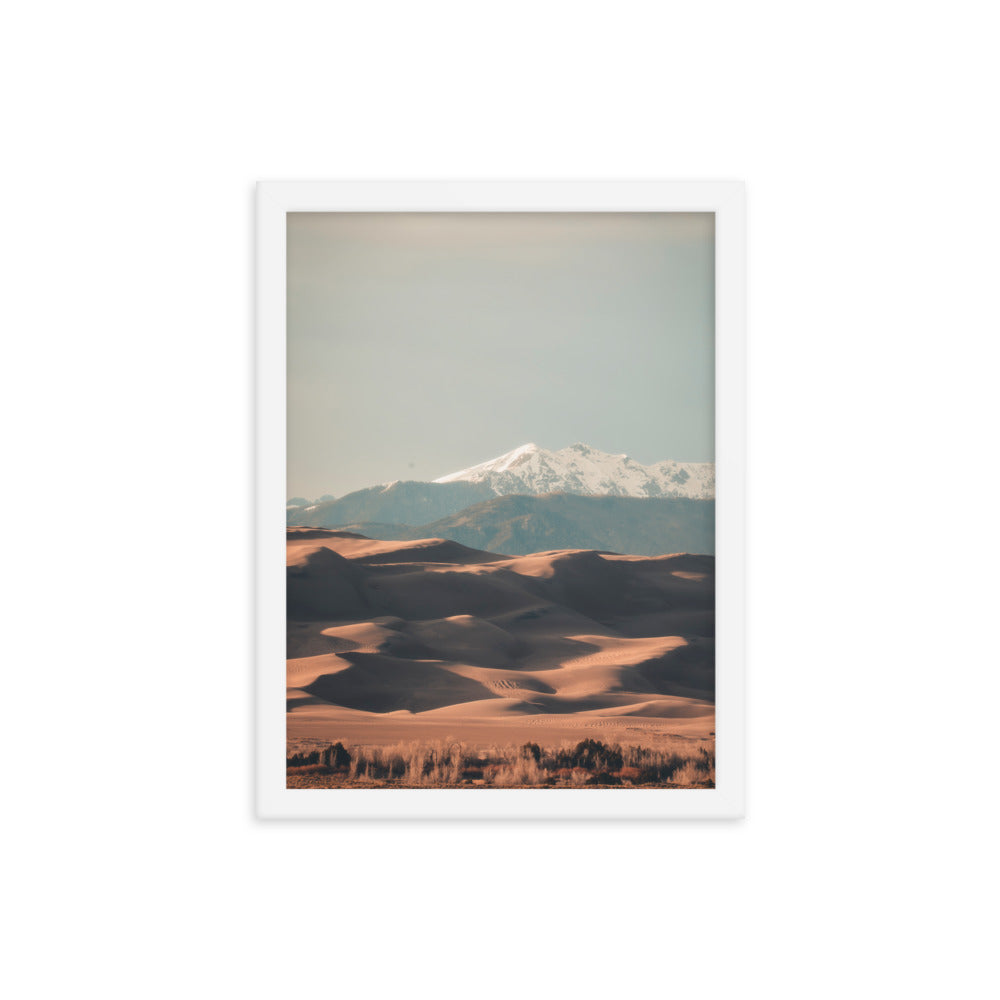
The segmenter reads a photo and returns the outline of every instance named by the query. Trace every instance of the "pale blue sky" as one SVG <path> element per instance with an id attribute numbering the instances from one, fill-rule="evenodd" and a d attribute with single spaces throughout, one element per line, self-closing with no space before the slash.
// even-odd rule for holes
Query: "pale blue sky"
<path id="1" fill-rule="evenodd" d="M 554 450 L 578 441 L 646 463 L 667 459 L 708 462 L 714 458 L 714 221 L 712 214 L 667 213 L 293 213 L 288 215 L 288 496 L 337 495 L 395 478 L 429 480 L 493 457 L 529 441 Z"/>

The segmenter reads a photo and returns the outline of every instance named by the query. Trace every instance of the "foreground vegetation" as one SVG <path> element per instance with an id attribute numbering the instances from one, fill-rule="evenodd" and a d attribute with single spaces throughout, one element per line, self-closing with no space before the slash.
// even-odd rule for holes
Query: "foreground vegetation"
<path id="1" fill-rule="evenodd" d="M 340 741 L 321 750 L 292 754 L 286 761 L 288 787 L 376 787 L 421 788 L 490 787 L 498 788 L 605 787 L 665 787 L 712 788 L 715 783 L 715 749 L 701 748 L 688 753 L 656 750 L 636 745 L 607 744 L 589 739 L 557 749 L 543 749 L 538 743 L 478 749 L 462 742 L 402 743 L 385 747 L 345 747 Z"/>

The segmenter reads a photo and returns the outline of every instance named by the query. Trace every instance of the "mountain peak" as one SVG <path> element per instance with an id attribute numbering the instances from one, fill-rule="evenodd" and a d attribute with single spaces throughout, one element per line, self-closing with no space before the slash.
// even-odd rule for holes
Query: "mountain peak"
<path id="1" fill-rule="evenodd" d="M 578 442 L 558 451 L 543 449 L 533 443 L 524 444 L 498 457 L 434 480 L 437 484 L 464 481 L 486 485 L 498 495 L 528 494 L 533 495 L 556 492 L 591 495 L 709 498 L 714 496 L 715 477 L 713 463 L 685 463 L 666 460 L 644 467 L 626 454 L 609 454 Z"/>
<path id="2" fill-rule="evenodd" d="M 445 476 L 435 480 L 436 483 L 444 483 L 462 480 L 477 482 L 490 473 L 499 473 L 506 472 L 534 456 L 544 452 L 535 443 L 529 442 L 514 449 L 498 457 L 469 468 Z"/>

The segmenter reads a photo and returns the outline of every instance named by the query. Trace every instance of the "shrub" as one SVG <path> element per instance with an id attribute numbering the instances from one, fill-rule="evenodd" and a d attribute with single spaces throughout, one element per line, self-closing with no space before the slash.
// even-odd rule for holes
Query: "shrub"
<path id="1" fill-rule="evenodd" d="M 511 764 L 498 765 L 491 776 L 491 783 L 498 787 L 536 787 L 547 783 L 547 775 L 539 767 L 536 761 L 530 756 L 522 756 Z"/>
<path id="2" fill-rule="evenodd" d="M 352 758 L 350 754 L 339 740 L 337 743 L 329 746 L 321 753 L 320 758 L 322 763 L 327 766 L 337 768 L 350 766 Z"/>
<path id="3" fill-rule="evenodd" d="M 688 760 L 675 752 L 660 765 L 659 770 L 661 779 L 669 781 L 673 778 L 676 772 L 683 768 Z"/>
<path id="4" fill-rule="evenodd" d="M 622 781 L 620 777 L 603 771 L 588 778 L 585 783 L 587 785 L 600 785 L 604 786 L 621 785 Z"/>
<path id="5" fill-rule="evenodd" d="M 585 768 L 590 770 L 618 771 L 623 765 L 623 759 L 620 750 L 607 747 L 604 743 L 590 739 L 586 739 L 577 744 L 569 757 L 568 766 Z"/>

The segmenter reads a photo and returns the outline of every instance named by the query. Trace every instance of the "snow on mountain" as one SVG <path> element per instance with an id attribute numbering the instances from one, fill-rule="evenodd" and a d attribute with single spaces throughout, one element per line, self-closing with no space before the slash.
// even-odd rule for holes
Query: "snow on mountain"
<path id="1" fill-rule="evenodd" d="M 463 481 L 487 485 L 499 496 L 519 494 L 537 495 L 558 492 L 577 494 L 646 497 L 683 497 L 697 499 L 712 499 L 715 491 L 715 463 L 689 463 L 666 460 L 647 466 L 635 462 L 626 455 L 612 455 L 579 443 L 551 452 L 530 442 L 490 461 L 435 479 L 436 484 Z"/>

